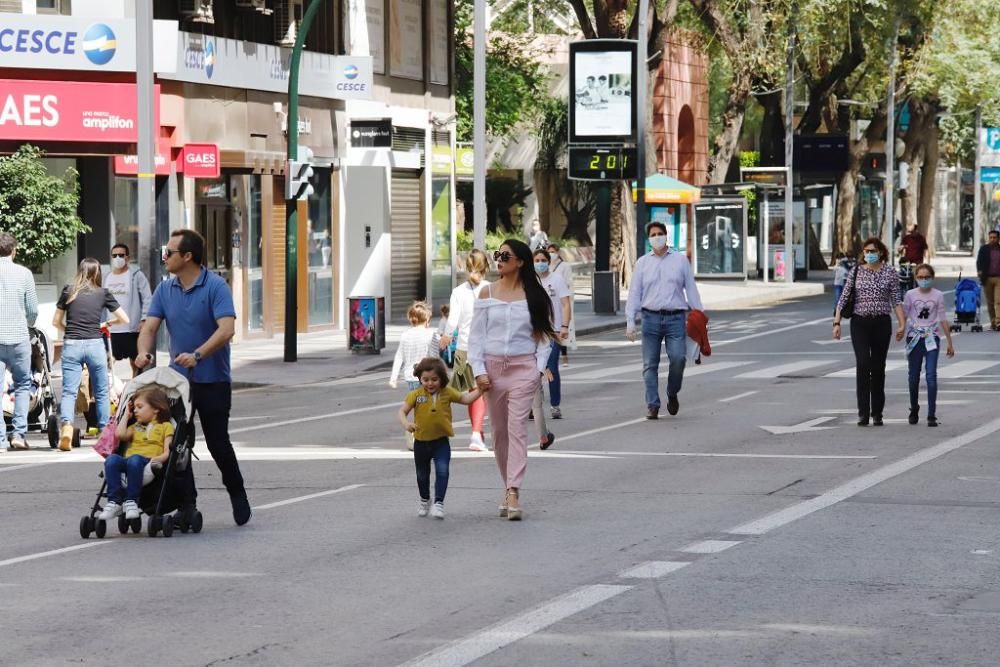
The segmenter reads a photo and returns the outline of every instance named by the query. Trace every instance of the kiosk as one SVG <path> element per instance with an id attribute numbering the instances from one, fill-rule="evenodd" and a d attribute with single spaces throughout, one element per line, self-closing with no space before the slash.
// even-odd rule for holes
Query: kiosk
<path id="1" fill-rule="evenodd" d="M 701 192 L 699 188 L 662 174 L 656 174 L 647 178 L 645 184 L 645 196 L 647 219 L 639 222 L 643 227 L 650 222 L 656 221 L 666 224 L 669 248 L 684 252 L 691 258 L 693 241 L 690 220 L 694 219 L 690 208 L 701 200 Z M 637 184 L 633 181 L 632 188 L 633 202 L 637 199 Z M 647 240 L 646 251 L 650 249 Z"/>

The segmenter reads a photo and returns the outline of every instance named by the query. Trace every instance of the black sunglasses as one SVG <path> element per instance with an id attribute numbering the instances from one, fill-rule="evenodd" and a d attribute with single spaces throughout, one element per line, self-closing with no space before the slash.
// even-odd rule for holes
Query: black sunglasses
<path id="1" fill-rule="evenodd" d="M 127 255 L 123 253 L 112 253 L 111 256 L 113 258 L 123 258 L 127 257 Z"/>
<path id="2" fill-rule="evenodd" d="M 513 254 L 509 252 L 505 251 L 495 251 L 493 257 L 495 261 L 500 262 L 508 262 L 513 258 Z"/>
<path id="3" fill-rule="evenodd" d="M 182 252 L 179 250 L 170 249 L 165 247 L 162 254 L 164 259 L 167 259 L 171 257 L 175 254 Z"/>

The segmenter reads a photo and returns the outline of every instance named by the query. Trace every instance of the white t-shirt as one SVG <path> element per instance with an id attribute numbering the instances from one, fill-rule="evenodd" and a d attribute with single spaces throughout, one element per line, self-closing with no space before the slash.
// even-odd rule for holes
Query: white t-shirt
<path id="1" fill-rule="evenodd" d="M 120 274 L 117 274 L 113 272 L 109 273 L 103 282 L 103 286 L 115 297 L 121 307 L 125 312 L 129 312 L 130 302 L 132 294 L 131 283 L 131 271 L 126 271 Z M 111 327 L 112 333 L 125 333 L 131 330 L 129 324 L 117 324 Z"/>
<path id="2" fill-rule="evenodd" d="M 562 325 L 562 310 L 561 299 L 565 297 L 571 297 L 571 292 L 565 281 L 560 275 L 551 272 L 545 277 L 540 279 L 542 284 L 549 296 L 552 304 L 553 318 L 553 329 L 558 333 Z"/>

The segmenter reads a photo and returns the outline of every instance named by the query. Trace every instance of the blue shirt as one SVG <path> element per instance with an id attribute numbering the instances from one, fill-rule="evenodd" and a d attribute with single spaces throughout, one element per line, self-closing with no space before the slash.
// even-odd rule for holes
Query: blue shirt
<path id="1" fill-rule="evenodd" d="M 627 330 L 633 331 L 636 319 L 643 308 L 651 310 L 704 310 L 695 282 L 692 268 L 684 252 L 669 251 L 662 256 L 658 256 L 652 251 L 639 258 L 635 266 L 626 307 Z"/>
<path id="2" fill-rule="evenodd" d="M 217 319 L 236 316 L 232 295 L 227 284 L 223 278 L 202 268 L 200 275 L 191 288 L 184 290 L 178 278 L 174 277 L 160 284 L 153 295 L 147 316 L 165 320 L 170 339 L 170 354 L 172 359 L 183 353 L 192 353 L 209 339 L 218 328 Z M 198 383 L 231 382 L 230 347 L 228 343 L 222 348 L 209 356 L 203 357 L 194 368 L 192 381 Z M 170 366 L 187 378 L 188 370 L 171 362 Z"/>

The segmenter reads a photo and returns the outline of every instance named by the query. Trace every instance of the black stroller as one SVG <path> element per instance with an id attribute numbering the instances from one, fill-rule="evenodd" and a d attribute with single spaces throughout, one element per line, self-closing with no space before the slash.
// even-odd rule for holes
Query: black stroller
<path id="1" fill-rule="evenodd" d="M 203 516 L 195 507 L 196 491 L 191 463 L 195 441 L 195 435 L 188 380 L 171 368 L 154 368 L 132 379 L 125 387 L 112 424 L 116 425 L 124 418 L 125 407 L 139 388 L 155 385 L 166 392 L 170 400 L 171 414 L 175 429 L 167 462 L 162 467 L 154 468 L 154 479 L 144 486 L 138 502 L 140 509 L 147 517 L 147 533 L 151 538 L 161 533 L 165 537 L 171 537 L 176 526 L 183 533 L 199 533 L 203 525 Z M 107 500 L 107 481 L 101 472 L 102 483 L 89 514 L 82 517 L 80 523 L 80 534 L 85 540 L 92 533 L 102 539 L 107 533 L 107 522 L 97 517 L 103 510 L 102 499 Z M 135 534 L 142 530 L 142 518 L 128 520 L 121 514 L 118 518 L 118 531 L 124 535 L 130 530 Z"/>
<path id="2" fill-rule="evenodd" d="M 50 344 L 43 330 L 31 327 L 29 331 L 29 340 L 31 348 L 31 361 L 30 370 L 32 382 L 28 411 L 28 432 L 37 431 L 47 433 L 50 441 L 54 432 L 58 442 L 58 409 L 52 384 L 51 367 L 51 353 Z M 6 380 L 6 391 L 2 398 L 5 426 L 9 431 L 12 424 L 14 405 L 14 386 L 8 369 Z"/>

